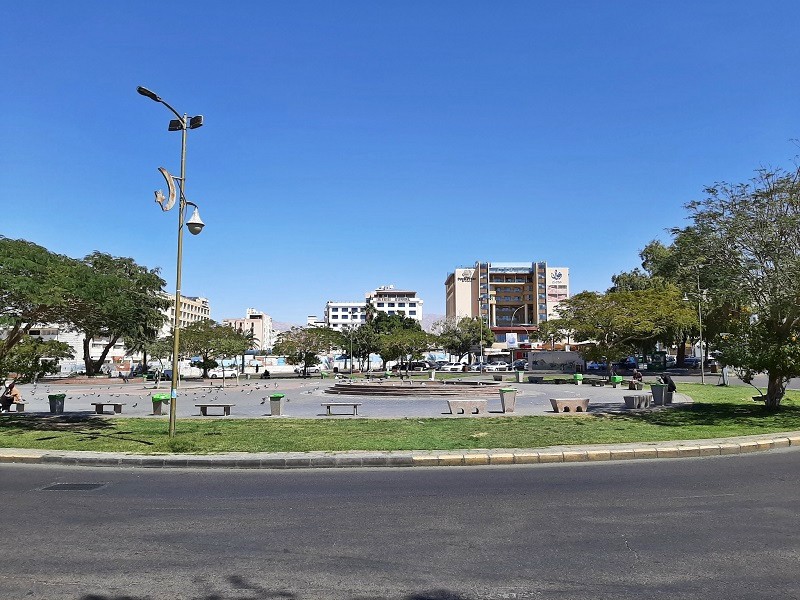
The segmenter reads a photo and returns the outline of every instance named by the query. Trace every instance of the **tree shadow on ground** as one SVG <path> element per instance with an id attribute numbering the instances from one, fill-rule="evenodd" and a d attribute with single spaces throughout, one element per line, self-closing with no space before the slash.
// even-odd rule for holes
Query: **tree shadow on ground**
<path id="1" fill-rule="evenodd" d="M 800 406 L 782 406 L 777 410 L 770 410 L 762 404 L 700 403 L 685 406 L 660 408 L 655 410 L 645 410 L 627 413 L 617 413 L 610 418 L 630 420 L 663 427 L 712 426 L 751 427 L 755 428 L 768 426 L 787 430 L 800 428 Z"/>
<path id="2" fill-rule="evenodd" d="M 240 575 L 232 574 L 225 577 L 232 590 L 214 590 L 212 584 L 206 583 L 200 584 L 206 589 L 191 597 L 197 600 L 303 600 L 304 596 L 300 594 L 286 590 L 271 590 Z M 468 596 L 445 589 L 434 589 L 434 590 L 415 592 L 394 596 L 355 596 L 350 600 L 471 600 Z M 150 600 L 151 596 L 133 596 L 125 594 L 107 595 L 103 594 L 89 594 L 80 596 L 78 600 Z M 314 595 L 309 595 L 304 597 L 311 600 Z"/>
<path id="3" fill-rule="evenodd" d="M 92 413 L 88 414 L 27 415 L 4 415 L 0 422 L 0 435 L 5 434 L 12 435 L 32 432 L 53 433 L 36 438 L 36 441 L 46 441 L 60 438 L 65 434 L 72 434 L 82 441 L 89 441 L 104 438 L 134 442 L 149 446 L 154 444 L 149 441 L 126 437 L 134 432 L 118 430 L 114 421 L 97 416 Z"/>

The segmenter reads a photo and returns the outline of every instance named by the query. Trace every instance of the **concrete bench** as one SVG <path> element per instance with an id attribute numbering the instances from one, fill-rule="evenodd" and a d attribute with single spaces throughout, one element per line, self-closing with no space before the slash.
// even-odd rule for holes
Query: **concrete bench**
<path id="1" fill-rule="evenodd" d="M 223 409 L 223 416 L 229 416 L 231 412 L 231 407 L 236 405 L 231 403 L 200 403 L 194 405 L 199 408 L 202 416 L 208 416 L 207 411 L 209 407 L 218 407 Z"/>
<path id="2" fill-rule="evenodd" d="M 113 402 L 110 401 L 106 402 L 94 402 L 90 403 L 95 407 L 95 414 L 104 414 L 104 406 L 112 406 L 114 413 L 118 414 L 122 412 L 122 407 L 127 403 L 121 402 Z"/>
<path id="3" fill-rule="evenodd" d="M 528 376 L 528 378 L 529 382 L 535 384 L 539 384 L 543 383 L 544 377 L 542 376 Z"/>
<path id="4" fill-rule="evenodd" d="M 588 398 L 551 398 L 550 401 L 553 409 L 556 413 L 581 412 L 587 412 L 588 408 L 589 400 Z"/>
<path id="5" fill-rule="evenodd" d="M 362 403 L 352 402 L 330 402 L 328 403 L 321 403 L 321 406 L 326 407 L 326 416 L 332 416 L 338 414 L 345 414 L 343 413 L 333 413 L 331 409 L 334 407 L 350 407 L 352 411 L 350 414 L 357 416 L 358 414 L 358 407 L 362 405 Z"/>
<path id="6" fill-rule="evenodd" d="M 461 414 L 468 415 L 485 413 L 487 409 L 487 400 L 473 399 L 475 400 L 447 400 L 450 414 Z"/>
<path id="7" fill-rule="evenodd" d="M 15 407 L 16 412 L 24 412 L 25 410 L 25 406 L 26 402 L 25 401 L 21 401 L 19 402 L 15 402 L 11 404 L 11 407 Z M 10 412 L 10 407 L 9 410 Z"/>
<path id="8" fill-rule="evenodd" d="M 627 395 L 623 396 L 626 408 L 630 409 L 649 408 L 651 404 L 652 400 L 652 394 L 642 394 L 640 395 Z"/>

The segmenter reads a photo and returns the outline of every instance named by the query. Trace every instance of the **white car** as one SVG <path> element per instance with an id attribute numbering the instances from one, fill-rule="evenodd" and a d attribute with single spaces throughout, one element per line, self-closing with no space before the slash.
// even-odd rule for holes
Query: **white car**
<path id="1" fill-rule="evenodd" d="M 508 363 L 502 361 L 493 362 L 489 363 L 485 366 L 485 371 L 507 371 L 509 367 Z"/>
<path id="2" fill-rule="evenodd" d="M 464 371 L 463 370 L 464 365 L 462 363 L 452 362 L 443 365 L 437 370 L 441 371 L 458 372 Z"/>
<path id="3" fill-rule="evenodd" d="M 227 368 L 227 366 L 224 370 L 220 367 L 218 367 L 213 369 L 209 370 L 209 377 L 213 379 L 216 378 L 233 378 L 237 377 L 238 373 L 235 368 Z"/>
<path id="4" fill-rule="evenodd" d="M 316 373 L 320 373 L 321 369 L 319 365 L 311 365 L 305 368 L 306 374 Z M 297 374 L 303 374 L 303 366 L 299 366 L 294 368 L 294 372 Z"/>

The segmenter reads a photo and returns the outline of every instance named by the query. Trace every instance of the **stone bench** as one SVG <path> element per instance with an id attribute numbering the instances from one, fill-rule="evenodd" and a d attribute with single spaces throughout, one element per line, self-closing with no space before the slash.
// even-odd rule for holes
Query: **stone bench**
<path id="1" fill-rule="evenodd" d="M 589 400 L 588 398 L 551 398 L 550 401 L 552 407 L 555 413 L 582 412 L 587 412 L 588 408 Z"/>
<path id="2" fill-rule="evenodd" d="M 208 416 L 207 411 L 209 407 L 218 407 L 223 409 L 223 416 L 229 416 L 231 412 L 231 407 L 236 405 L 231 403 L 200 403 L 194 405 L 199 408 L 202 416 Z"/>
<path id="3" fill-rule="evenodd" d="M 630 409 L 649 408 L 651 404 L 652 400 L 652 394 L 642 394 L 640 395 L 627 395 L 623 396 L 626 408 Z"/>
<path id="4" fill-rule="evenodd" d="M 328 403 L 321 403 L 321 406 L 326 407 L 326 416 L 332 416 L 338 414 L 344 414 L 342 413 L 332 413 L 332 407 L 350 407 L 352 412 L 347 414 L 358 415 L 358 407 L 362 405 L 362 403 L 352 402 L 330 402 Z"/>
<path id="5" fill-rule="evenodd" d="M 95 407 L 95 414 L 104 414 L 104 406 L 112 406 L 114 413 L 118 414 L 122 412 L 122 407 L 127 403 L 121 402 L 113 402 L 110 401 L 106 402 L 94 402 L 90 403 Z"/>
<path id="6" fill-rule="evenodd" d="M 20 401 L 18 402 L 13 402 L 9 408 L 9 412 L 11 408 L 11 407 L 15 407 L 16 412 L 24 412 L 25 410 L 25 406 L 26 402 L 24 401 Z"/>
<path id="7" fill-rule="evenodd" d="M 450 414 L 461 414 L 468 415 L 485 413 L 487 409 L 487 400 L 474 399 L 472 400 L 447 400 Z"/>
<path id="8" fill-rule="evenodd" d="M 635 380 L 631 380 L 627 382 L 628 388 L 630 390 L 634 390 L 639 391 L 643 390 L 643 383 L 640 381 Z"/>
<path id="9" fill-rule="evenodd" d="M 528 376 L 528 381 L 531 383 L 535 384 L 539 384 L 543 383 L 544 377 L 542 376 Z"/>

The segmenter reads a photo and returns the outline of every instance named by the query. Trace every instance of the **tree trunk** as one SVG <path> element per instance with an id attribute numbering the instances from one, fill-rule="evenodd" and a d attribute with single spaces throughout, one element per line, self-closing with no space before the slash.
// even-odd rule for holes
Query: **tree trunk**
<path id="1" fill-rule="evenodd" d="M 785 387 L 789 380 L 780 375 L 770 372 L 768 376 L 767 398 L 764 405 L 769 409 L 778 409 L 785 392 Z"/>

